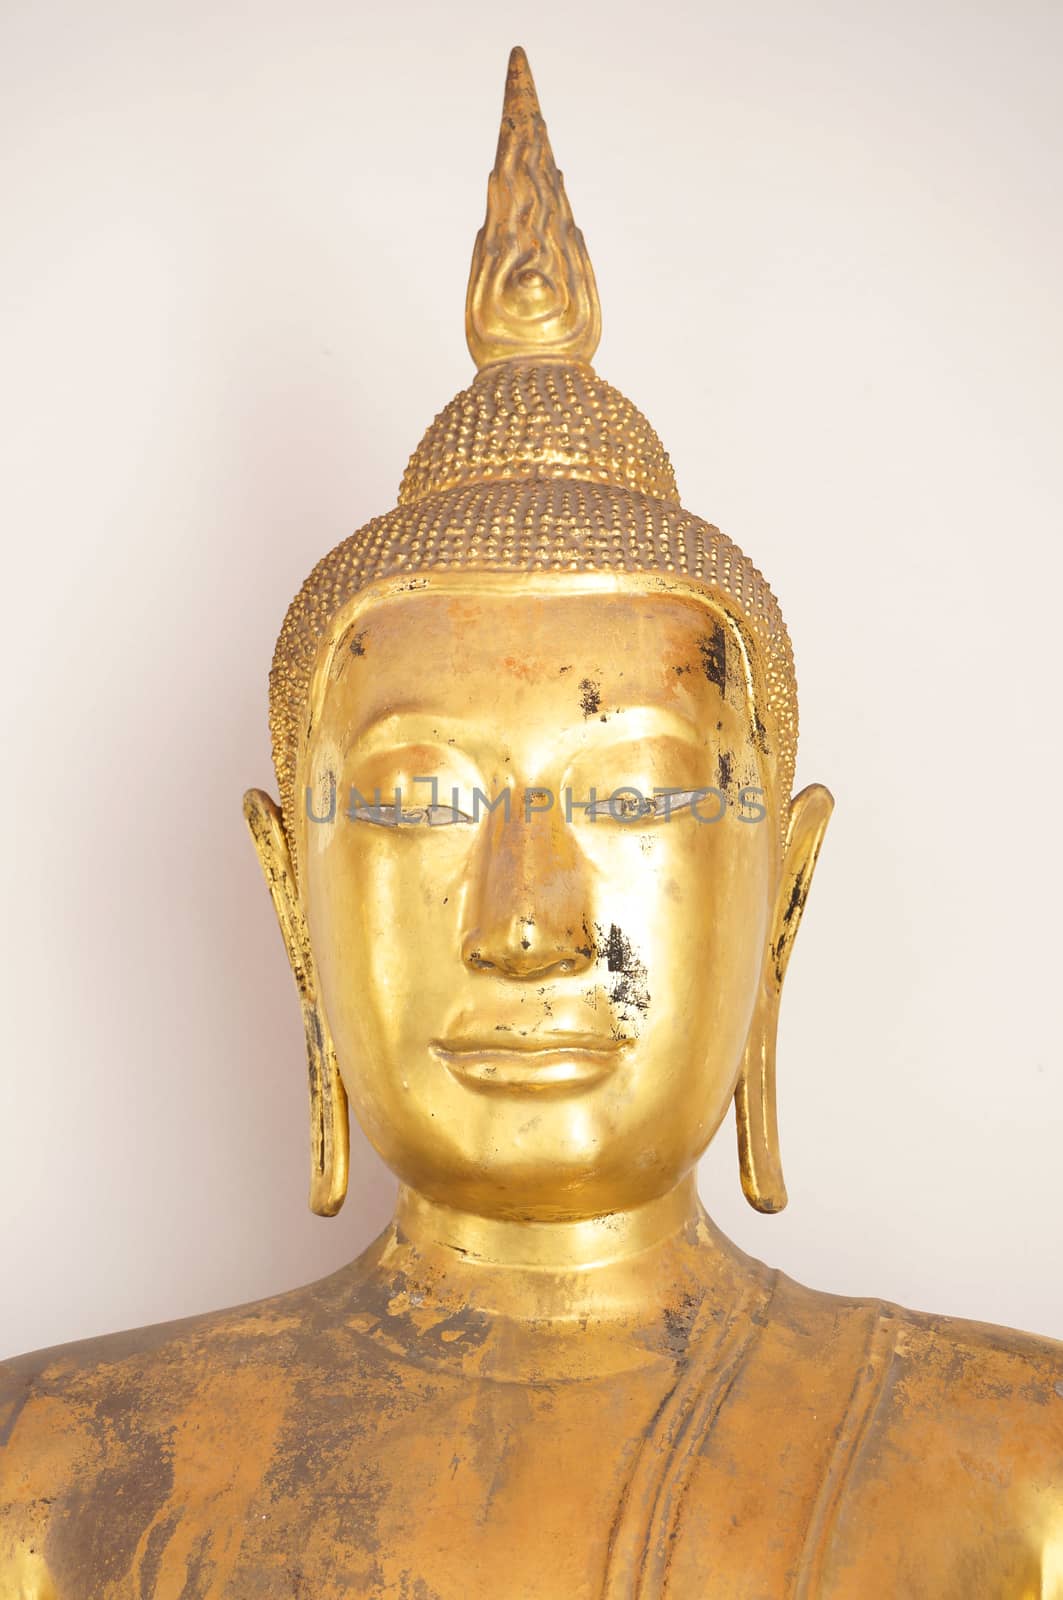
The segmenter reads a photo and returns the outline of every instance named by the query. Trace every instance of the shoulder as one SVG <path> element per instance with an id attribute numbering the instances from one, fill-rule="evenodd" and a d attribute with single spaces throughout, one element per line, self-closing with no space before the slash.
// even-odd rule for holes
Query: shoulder
<path id="1" fill-rule="evenodd" d="M 329 1280 L 248 1305 L 30 1353 L 0 1364 L 0 1595 L 13 1591 L 44 1600 L 53 1580 L 62 1595 L 82 1593 L 74 1577 L 92 1572 L 98 1595 L 119 1594 L 134 1561 L 150 1571 L 155 1527 L 163 1530 L 192 1491 L 208 1498 L 240 1491 L 249 1494 L 297 1428 L 306 1373 L 321 1366 L 335 1371 L 355 1395 L 360 1373 L 369 1374 L 366 1341 L 342 1339 L 341 1287 Z M 47 1579 L 36 1574 L 47 1556 Z"/>
<path id="2" fill-rule="evenodd" d="M 1052 1339 L 959 1319 L 903 1312 L 897 1314 L 892 1359 L 884 1378 L 880 1410 L 884 1468 L 893 1453 L 926 1462 L 940 1489 L 951 1483 L 958 1493 L 976 1500 L 989 1492 L 999 1508 L 1012 1504 L 1034 1523 L 1040 1522 L 1039 1504 L 1053 1515 L 1059 1532 L 1063 1527 L 1063 1344 Z"/>
<path id="3" fill-rule="evenodd" d="M 270 1346 L 284 1348 L 288 1303 L 307 1291 L 296 1291 L 296 1296 L 284 1295 L 238 1307 L 54 1346 L 0 1362 L 0 1446 L 9 1445 L 17 1435 L 27 1408 L 109 1408 L 113 1416 L 122 1397 L 141 1406 L 176 1401 L 203 1377 L 203 1361 L 233 1365 L 253 1346 L 257 1355 Z"/>
<path id="4" fill-rule="evenodd" d="M 133 1414 L 145 1426 L 166 1424 L 180 1409 L 209 1398 L 212 1389 L 222 1388 L 231 1394 L 293 1374 L 321 1357 L 323 1346 L 342 1332 L 344 1304 L 349 1298 L 348 1273 L 342 1272 L 303 1287 L 243 1305 L 43 1349 L 0 1362 L 0 1452 L 17 1447 L 29 1420 L 46 1416 L 109 1434 L 115 1444 L 128 1434 Z M 342 1340 L 349 1361 L 358 1358 L 366 1347 Z"/>
<path id="5" fill-rule="evenodd" d="M 892 1303 L 818 1293 L 779 1276 L 763 1335 L 753 1349 L 745 1390 L 752 1412 L 732 1417 L 735 1456 L 759 1421 L 765 1440 L 771 1418 L 786 1417 L 785 1431 L 761 1461 L 760 1476 L 773 1502 L 795 1510 L 789 1561 L 807 1593 L 848 1599 L 873 1594 L 963 1600 L 972 1595 L 1037 1594 L 1063 1553 L 1063 1343 L 1004 1328 L 907 1310 Z"/>
<path id="6" fill-rule="evenodd" d="M 239 1366 L 253 1359 L 257 1364 L 296 1360 L 302 1348 L 343 1321 L 344 1313 L 356 1311 L 360 1260 L 324 1278 L 269 1297 L 187 1317 L 58 1345 L 0 1360 L 0 1441 L 3 1437 L 3 1404 L 27 1390 L 73 1392 L 83 1385 L 105 1378 L 115 1381 L 148 1370 L 163 1378 L 169 1370 L 193 1369 L 198 1358 Z"/>
<path id="7" fill-rule="evenodd" d="M 914 1461 L 922 1455 L 962 1457 L 972 1472 L 980 1461 L 995 1461 L 998 1480 L 1060 1483 L 1063 1472 L 1063 1342 L 983 1323 L 913 1311 L 888 1302 L 821 1294 L 781 1277 L 775 1300 L 778 1339 L 787 1357 L 804 1356 L 812 1371 L 833 1365 L 848 1396 L 850 1411 L 864 1410 L 865 1447 L 874 1434 Z"/>
<path id="8" fill-rule="evenodd" d="M 0 1512 L 32 1484 L 44 1488 L 85 1469 L 94 1460 L 114 1465 L 137 1454 L 150 1433 L 164 1431 L 210 1384 L 215 1374 L 229 1375 L 252 1348 L 258 1355 L 281 1342 L 286 1295 L 274 1300 L 51 1347 L 0 1362 Z"/>
<path id="9" fill-rule="evenodd" d="M 873 1362 L 916 1412 L 932 1395 L 936 1405 L 1000 1407 L 1035 1405 L 1054 1417 L 1056 1401 L 1063 1401 L 1063 1341 L 989 1324 L 911 1310 L 887 1301 L 841 1296 L 810 1289 L 778 1273 L 769 1311 L 772 1324 L 789 1349 L 829 1358 L 843 1341 L 851 1354 Z"/>
<path id="10" fill-rule="evenodd" d="M 1047 1594 L 1057 1573 L 1063 1535 L 1063 1347 L 1055 1341 L 958 1319 L 899 1313 L 890 1359 L 884 1366 L 877 1401 L 869 1412 L 837 1524 L 837 1569 L 889 1576 L 897 1594 L 922 1593 L 945 1596 Z M 879 1529 L 872 1546 L 860 1553 L 860 1526 Z"/>
<path id="11" fill-rule="evenodd" d="M 886 1592 L 899 1595 L 1040 1594 L 1042 1576 L 1059 1557 L 1063 1526 L 1063 1343 L 963 1319 L 921 1314 L 888 1304 L 817 1297 L 810 1320 L 863 1328 L 861 1349 L 810 1527 L 809 1557 L 826 1593 Z"/>
<path id="12" fill-rule="evenodd" d="M 1020 1398 L 1026 1403 L 1048 1406 L 1051 1399 L 1060 1399 L 1056 1386 L 1063 1381 L 1063 1343 L 1052 1338 L 980 1322 L 891 1308 L 898 1321 L 897 1349 L 912 1364 L 913 1369 L 945 1385 L 956 1398 L 972 1397 L 987 1402 Z"/>
<path id="13" fill-rule="evenodd" d="M 49 1600 L 61 1578 L 64 1594 L 78 1566 L 56 1567 L 52 1552 L 55 1527 L 73 1517 L 82 1524 L 82 1535 L 98 1544 L 111 1536 L 99 1514 L 105 1499 L 116 1505 L 158 1508 L 169 1492 L 168 1437 L 174 1418 L 187 1409 L 186 1383 L 176 1378 L 179 1351 L 196 1347 L 211 1319 L 194 1319 L 35 1351 L 0 1364 L 0 1591 Z M 90 1508 L 90 1516 L 78 1518 L 79 1501 Z"/>

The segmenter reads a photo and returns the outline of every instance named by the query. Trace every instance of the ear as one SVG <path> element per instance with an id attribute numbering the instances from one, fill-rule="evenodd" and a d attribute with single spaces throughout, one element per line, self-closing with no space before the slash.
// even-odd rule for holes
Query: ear
<path id="1" fill-rule="evenodd" d="M 310 1208 L 318 1215 L 334 1216 L 343 1204 L 348 1184 L 349 1130 L 347 1099 L 317 988 L 312 951 L 281 814 L 275 802 L 262 790 L 250 790 L 244 796 L 244 813 L 272 899 L 301 1002 L 306 1039 L 309 1073 L 311 1140 Z"/>
<path id="2" fill-rule="evenodd" d="M 776 1040 L 782 985 L 834 801 L 829 791 L 821 785 L 811 785 L 791 800 L 778 886 L 757 1004 L 735 1093 L 742 1187 L 748 1202 L 760 1212 L 780 1212 L 788 1203 L 779 1144 L 776 1097 Z"/>

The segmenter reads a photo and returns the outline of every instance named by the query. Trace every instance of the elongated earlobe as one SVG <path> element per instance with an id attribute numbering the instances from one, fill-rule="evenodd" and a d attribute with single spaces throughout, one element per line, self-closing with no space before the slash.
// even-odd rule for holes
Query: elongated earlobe
<path id="1" fill-rule="evenodd" d="M 309 1074 L 311 1154 L 310 1208 L 319 1215 L 335 1216 L 344 1202 L 348 1185 L 349 1129 L 347 1099 L 317 988 L 309 936 L 299 899 L 288 845 L 279 808 L 265 792 L 251 789 L 244 797 L 244 812 L 272 899 L 299 994 L 303 1014 Z"/>
<path id="2" fill-rule="evenodd" d="M 741 1180 L 746 1199 L 758 1212 L 773 1213 L 783 1210 L 788 1198 L 782 1169 L 776 1101 L 776 1044 L 781 992 L 788 961 L 807 898 L 820 849 L 835 801 L 823 785 L 812 785 L 791 800 L 779 885 L 758 1000 L 735 1093 Z"/>
<path id="3" fill-rule="evenodd" d="M 748 1039 L 742 1071 L 735 1092 L 740 1172 L 743 1191 L 750 1205 L 762 1213 L 776 1213 L 786 1206 L 788 1197 L 782 1169 L 777 1117 L 776 1090 L 776 1040 L 778 1017 L 778 995 L 773 1004 L 769 997 L 762 996 Z"/>

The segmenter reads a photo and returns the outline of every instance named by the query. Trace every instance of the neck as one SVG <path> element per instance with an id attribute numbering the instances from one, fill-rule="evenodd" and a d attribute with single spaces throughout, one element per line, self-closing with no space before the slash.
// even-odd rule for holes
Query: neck
<path id="1" fill-rule="evenodd" d="M 420 1249 L 442 1249 L 470 1264 L 505 1270 L 533 1270 L 548 1273 L 592 1273 L 618 1267 L 632 1257 L 662 1245 L 701 1215 L 692 1173 L 665 1195 L 632 1209 L 574 1221 L 525 1221 L 487 1217 L 440 1204 L 405 1186 L 400 1191 L 395 1222 L 400 1231 Z"/>
<path id="2" fill-rule="evenodd" d="M 384 1241 L 376 1269 L 417 1284 L 423 1300 L 500 1315 L 513 1322 L 560 1327 L 577 1322 L 648 1324 L 667 1318 L 677 1298 L 726 1292 L 738 1256 L 707 1219 L 698 1199 L 692 1173 L 664 1196 L 638 1207 L 580 1221 L 530 1222 L 489 1218 L 440 1204 L 407 1187 L 401 1190 L 394 1224 Z"/>

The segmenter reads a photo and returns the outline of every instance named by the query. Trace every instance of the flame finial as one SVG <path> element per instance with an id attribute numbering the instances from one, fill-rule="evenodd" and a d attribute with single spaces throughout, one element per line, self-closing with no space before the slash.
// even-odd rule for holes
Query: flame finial
<path id="1" fill-rule="evenodd" d="M 594 275 L 583 237 L 575 223 L 555 161 L 525 52 L 518 46 L 510 54 L 496 162 L 489 180 L 486 218 L 474 248 L 466 305 L 466 337 L 478 369 L 515 356 L 556 356 L 589 364 L 600 339 L 600 309 Z"/>

